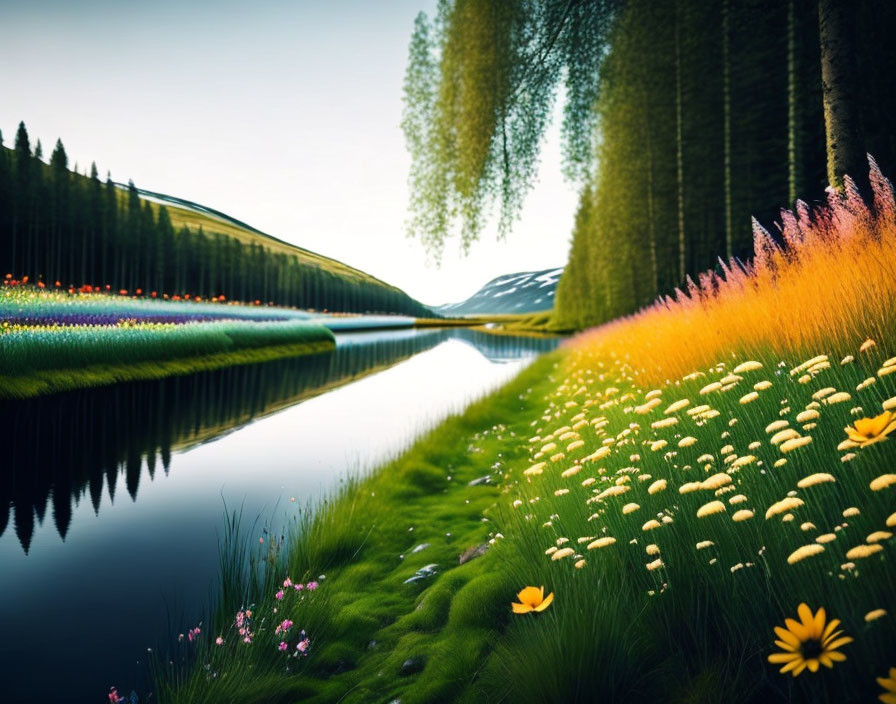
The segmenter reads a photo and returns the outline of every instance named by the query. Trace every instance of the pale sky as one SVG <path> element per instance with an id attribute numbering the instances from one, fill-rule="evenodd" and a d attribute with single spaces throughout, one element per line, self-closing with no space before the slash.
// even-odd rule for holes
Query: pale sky
<path id="1" fill-rule="evenodd" d="M 400 287 L 427 305 L 462 300 L 496 275 L 565 265 L 577 196 L 574 188 L 562 180 L 556 128 L 549 133 L 537 186 L 527 199 L 522 219 L 506 242 L 497 242 L 492 227 L 464 258 L 454 240 L 448 245 L 440 270 L 429 264 L 421 244 L 406 237 L 408 158 L 401 129 L 402 89 L 410 32 L 418 10 L 432 11 L 436 2 L 347 0 L 307 1 L 126 2 L 121 0 L 0 0 L 2 91 L 0 125 L 6 146 L 11 146 L 18 122 L 24 119 L 33 143 L 40 137 L 47 158 L 58 136 L 82 172 L 92 161 L 118 181 L 133 179 L 139 187 L 182 197 L 222 211 L 282 239 L 345 262 Z"/>

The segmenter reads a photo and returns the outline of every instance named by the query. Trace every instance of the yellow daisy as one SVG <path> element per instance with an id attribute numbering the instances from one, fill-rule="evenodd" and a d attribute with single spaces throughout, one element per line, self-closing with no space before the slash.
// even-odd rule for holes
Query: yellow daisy
<path id="1" fill-rule="evenodd" d="M 878 699 L 885 704 L 896 704 L 896 667 L 889 669 L 888 678 L 876 678 L 876 680 L 880 686 L 884 689 L 884 693 L 879 695 Z"/>
<path id="2" fill-rule="evenodd" d="M 789 618 L 785 619 L 786 628 L 776 626 L 774 630 L 779 639 L 774 642 L 783 651 L 769 655 L 768 659 L 770 663 L 783 665 L 781 673 L 791 672 L 794 678 L 807 668 L 813 673 L 819 670 L 820 664 L 832 669 L 834 662 L 846 660 L 846 656 L 837 649 L 853 641 L 851 637 L 841 635 L 842 631 L 836 629 L 841 623 L 836 618 L 826 624 L 826 616 L 824 608 L 820 608 L 814 615 L 808 605 L 801 603 L 798 608 L 799 621 Z"/>
<path id="3" fill-rule="evenodd" d="M 849 426 L 844 429 L 850 440 L 861 446 L 865 446 L 885 440 L 887 435 L 896 430 L 896 420 L 892 411 L 887 411 L 873 418 L 863 418 L 856 421 L 853 426 Z"/>

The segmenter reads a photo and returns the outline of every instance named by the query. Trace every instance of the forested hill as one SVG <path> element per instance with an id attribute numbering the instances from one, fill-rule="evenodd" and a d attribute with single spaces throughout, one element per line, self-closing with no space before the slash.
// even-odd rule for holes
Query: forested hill
<path id="1" fill-rule="evenodd" d="M 39 141 L 32 147 L 24 124 L 19 125 L 13 149 L 5 148 L 0 134 L 0 268 L 3 274 L 41 284 L 78 288 L 104 289 L 171 298 L 218 298 L 334 311 L 394 313 L 430 317 L 431 311 L 399 289 L 350 266 L 280 240 L 220 212 L 180 198 L 117 184 L 109 176 L 101 182 L 95 164 L 87 175 L 70 170 L 63 145 L 58 140 L 47 164 Z"/>
<path id="2" fill-rule="evenodd" d="M 522 272 L 501 276 L 490 281 L 468 299 L 458 303 L 448 304 L 434 308 L 438 313 L 449 316 L 530 313 L 552 310 L 557 283 L 563 271 L 562 267 L 530 272 Z"/>

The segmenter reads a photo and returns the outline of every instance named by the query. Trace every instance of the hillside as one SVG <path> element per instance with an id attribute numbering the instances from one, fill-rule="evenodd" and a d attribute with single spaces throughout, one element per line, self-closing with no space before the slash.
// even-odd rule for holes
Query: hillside
<path id="1" fill-rule="evenodd" d="M 551 268 L 538 271 L 509 274 L 491 280 L 472 296 L 461 302 L 439 306 L 433 309 L 439 314 L 454 316 L 531 313 L 546 311 L 552 309 L 557 284 L 564 268 Z"/>
<path id="2" fill-rule="evenodd" d="M 149 201 L 155 208 L 162 204 L 166 207 L 173 226 L 177 229 L 184 227 L 196 232 L 201 226 L 205 233 L 217 233 L 231 237 L 248 246 L 261 245 L 275 254 L 285 254 L 296 257 L 303 263 L 320 267 L 324 270 L 353 281 L 374 283 L 395 291 L 401 290 L 366 273 L 342 262 L 289 243 L 255 228 L 250 225 L 220 211 L 179 197 L 143 189 L 138 187 L 137 191 L 142 200 Z M 120 197 L 124 203 L 127 197 L 128 184 L 114 183 L 120 190 Z"/>
<path id="3" fill-rule="evenodd" d="M 0 269 L 14 279 L 78 290 L 102 289 L 171 298 L 210 299 L 263 303 L 306 309 L 359 313 L 393 313 L 430 318 L 433 312 L 401 290 L 351 266 L 278 239 L 224 213 L 186 199 L 101 179 L 94 166 L 89 176 L 70 169 L 62 142 L 58 140 L 48 163 L 35 147 L 33 151 L 24 124 L 20 124 L 13 149 L 0 147 Z"/>

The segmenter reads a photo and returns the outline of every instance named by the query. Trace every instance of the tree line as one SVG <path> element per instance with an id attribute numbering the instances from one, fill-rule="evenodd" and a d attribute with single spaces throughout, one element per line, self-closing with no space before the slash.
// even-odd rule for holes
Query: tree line
<path id="1" fill-rule="evenodd" d="M 887 39 L 896 28 L 895 5 L 872 0 L 849 7 L 847 31 L 860 40 L 849 43 L 854 65 L 849 71 L 851 109 L 859 114 L 862 143 L 851 163 L 838 165 L 829 151 L 831 145 L 826 130 L 818 1 L 723 0 L 711 3 L 692 0 L 658 3 L 647 0 L 629 0 L 615 22 L 609 51 L 601 67 L 602 92 L 596 106 L 603 132 L 596 150 L 597 172 L 584 186 L 575 223 L 569 263 L 557 290 L 555 318 L 561 327 L 582 327 L 632 312 L 717 267 L 719 258 L 746 261 L 753 256 L 751 217 L 768 224 L 778 219 L 781 207 L 793 208 L 798 197 L 810 203 L 824 199 L 826 185 L 840 185 L 846 171 L 861 185 L 867 185 L 866 151 L 873 154 L 887 174 L 896 167 L 896 143 L 893 119 L 896 97 L 886 86 L 896 70 L 896 53 Z"/>
<path id="2" fill-rule="evenodd" d="M 711 0 L 440 0 L 435 16 L 418 15 L 410 43 L 403 126 L 411 158 L 410 230 L 438 256 L 450 235 L 459 231 L 464 249 L 477 238 L 493 207 L 499 206 L 499 229 L 506 232 L 519 214 L 524 194 L 534 184 L 540 147 L 557 100 L 565 94 L 561 131 L 566 174 L 581 190 L 569 261 L 556 295 L 554 321 L 559 327 L 579 328 L 628 314 L 694 279 L 723 259 L 752 257 L 751 215 L 768 224 L 799 197 L 810 202 L 824 197 L 827 184 L 841 189 L 846 172 L 867 189 L 866 152 L 873 154 L 886 174 L 896 168 L 896 93 L 889 89 L 896 71 L 896 52 L 890 39 L 896 30 L 896 4 L 887 0 Z"/>
<path id="3" fill-rule="evenodd" d="M 400 290 L 377 281 L 347 278 L 290 254 L 271 250 L 259 242 L 245 243 L 227 234 L 174 226 L 167 208 L 141 197 L 132 181 L 124 191 L 108 175 L 101 181 L 95 163 L 87 175 L 70 170 L 64 146 L 58 139 L 47 163 L 39 139 L 33 149 L 25 125 L 20 122 L 12 149 L 5 148 L 0 133 L 0 268 L 4 274 L 39 285 L 122 291 L 132 295 L 215 298 L 349 312 L 387 312 L 421 316 L 432 315 L 425 307 Z"/>

